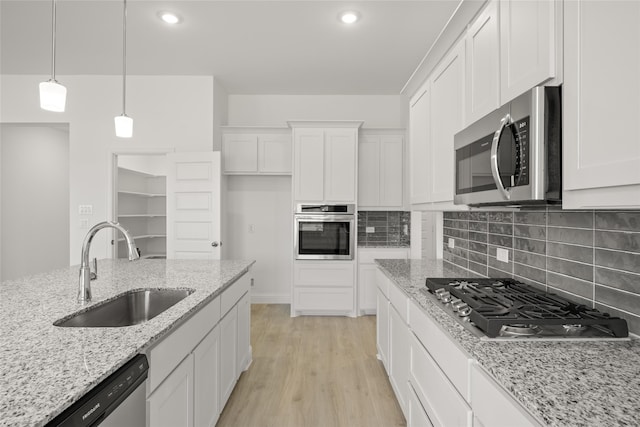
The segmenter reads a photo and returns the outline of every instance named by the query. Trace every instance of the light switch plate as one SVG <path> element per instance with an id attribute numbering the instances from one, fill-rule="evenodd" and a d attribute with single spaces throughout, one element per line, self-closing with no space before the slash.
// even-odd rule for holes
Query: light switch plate
<path id="1" fill-rule="evenodd" d="M 366 227 L 366 233 L 375 233 L 375 227 L 371 226 L 370 227 Z"/>
<path id="2" fill-rule="evenodd" d="M 93 208 L 92 205 L 79 205 L 79 214 L 82 215 L 91 215 L 93 214 L 92 209 Z"/>
<path id="3" fill-rule="evenodd" d="M 499 261 L 507 263 L 509 262 L 509 251 L 506 249 L 501 248 L 497 248 L 496 255 L 496 257 Z"/>
<path id="4" fill-rule="evenodd" d="M 454 248 L 455 246 L 455 239 L 453 238 L 448 238 L 448 247 L 450 248 Z"/>

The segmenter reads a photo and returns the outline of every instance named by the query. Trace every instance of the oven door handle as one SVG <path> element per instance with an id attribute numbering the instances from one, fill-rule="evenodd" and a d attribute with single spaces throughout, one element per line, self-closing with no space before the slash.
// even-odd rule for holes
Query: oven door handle
<path id="1" fill-rule="evenodd" d="M 499 129 L 495 132 L 491 148 L 491 169 L 494 181 L 498 190 L 502 195 L 505 200 L 510 200 L 510 193 L 503 185 L 500 176 L 498 164 L 498 149 L 499 141 L 506 127 L 514 123 L 509 113 L 507 114 L 501 120 Z"/>
<path id="2" fill-rule="evenodd" d="M 296 221 L 306 221 L 329 222 L 346 222 L 355 220 L 355 215 L 308 215 L 310 214 L 304 215 L 296 214 L 295 217 Z"/>

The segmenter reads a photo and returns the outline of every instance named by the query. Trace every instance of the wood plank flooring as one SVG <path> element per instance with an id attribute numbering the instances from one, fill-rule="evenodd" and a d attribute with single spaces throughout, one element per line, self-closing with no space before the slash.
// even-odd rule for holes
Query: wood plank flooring
<path id="1" fill-rule="evenodd" d="M 253 354 L 253 365 L 243 373 L 218 422 L 217 427 L 312 427 L 407 426 L 394 395 L 383 366 L 376 358 L 376 329 L 375 316 L 365 316 L 357 318 L 308 316 L 291 318 L 289 305 L 275 305 L 253 304 L 251 310 L 251 339 Z"/>

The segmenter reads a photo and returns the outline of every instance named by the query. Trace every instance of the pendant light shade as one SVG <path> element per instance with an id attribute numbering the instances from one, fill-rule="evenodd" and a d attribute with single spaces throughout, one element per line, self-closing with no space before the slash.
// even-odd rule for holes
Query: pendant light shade
<path id="1" fill-rule="evenodd" d="M 39 83 L 40 101 L 40 107 L 45 110 L 55 112 L 65 112 L 66 96 L 67 91 L 66 88 L 55 80 L 56 39 L 56 0 L 52 0 L 52 54 L 51 77 L 48 81 Z"/>
<path id="2" fill-rule="evenodd" d="M 131 138 L 133 133 L 133 119 L 123 114 L 114 118 L 115 124 L 115 128 L 116 136 L 122 138 Z"/>
<path id="3" fill-rule="evenodd" d="M 114 118 L 116 136 L 122 138 L 131 138 L 133 133 L 133 119 L 126 115 L 126 27 L 127 5 L 127 0 L 124 0 L 123 11 L 123 79 L 122 110 L 122 114 Z"/>

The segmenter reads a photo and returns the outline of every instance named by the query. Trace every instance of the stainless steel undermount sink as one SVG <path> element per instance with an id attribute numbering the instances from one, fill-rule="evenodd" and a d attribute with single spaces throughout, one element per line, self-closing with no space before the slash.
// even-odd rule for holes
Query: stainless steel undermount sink
<path id="1" fill-rule="evenodd" d="M 136 325 L 147 321 L 155 317 L 188 296 L 196 290 L 190 289 L 175 289 L 166 288 L 162 289 L 142 289 L 129 291 L 120 295 L 115 298 L 104 303 L 98 304 L 85 311 L 76 314 L 68 318 L 61 319 L 53 323 L 55 326 L 64 327 L 119 327 Z"/>

